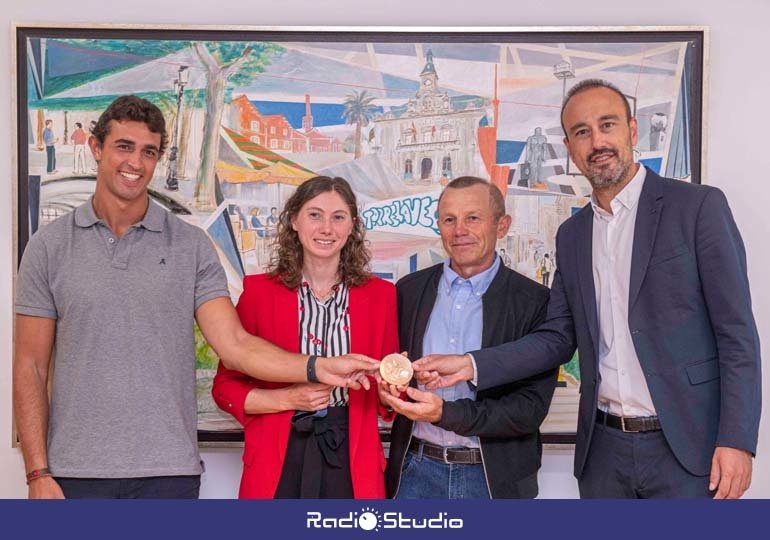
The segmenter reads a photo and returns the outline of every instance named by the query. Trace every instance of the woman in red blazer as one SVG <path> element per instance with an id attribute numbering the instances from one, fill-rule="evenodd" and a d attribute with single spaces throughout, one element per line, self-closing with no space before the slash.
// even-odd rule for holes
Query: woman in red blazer
<path id="1" fill-rule="evenodd" d="M 289 351 L 320 356 L 354 353 L 380 358 L 398 350 L 395 286 L 368 273 L 369 255 L 364 243 L 364 227 L 359 217 L 354 193 L 343 178 L 316 177 L 303 183 L 287 202 L 279 220 L 276 251 L 268 273 L 246 277 L 237 308 L 244 329 Z M 245 444 L 239 498 L 384 498 L 385 459 L 378 431 L 377 412 L 390 419 L 381 406 L 374 381 L 370 390 L 348 390 L 311 383 L 289 385 L 260 381 L 220 365 L 211 391 L 218 406 L 232 415 L 244 426 Z"/>

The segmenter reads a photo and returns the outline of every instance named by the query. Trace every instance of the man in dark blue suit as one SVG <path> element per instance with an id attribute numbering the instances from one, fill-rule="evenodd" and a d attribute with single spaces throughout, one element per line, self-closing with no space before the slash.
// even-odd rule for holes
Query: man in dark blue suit
<path id="1" fill-rule="evenodd" d="M 570 360 L 577 346 L 580 360 L 581 388 L 574 470 L 582 498 L 700 497 L 739 498 L 750 485 L 761 407 L 760 343 L 752 313 L 744 247 L 724 195 L 718 189 L 665 178 L 633 162 L 633 149 L 638 137 L 637 124 L 621 91 L 606 81 L 588 80 L 574 86 L 564 100 L 561 118 L 570 157 L 593 186 L 592 202 L 561 226 L 556 237 L 556 269 L 546 320 L 536 331 L 514 342 L 460 356 L 429 356 L 415 362 L 419 380 L 431 387 L 442 387 L 470 379 L 479 391 L 538 373 Z"/>

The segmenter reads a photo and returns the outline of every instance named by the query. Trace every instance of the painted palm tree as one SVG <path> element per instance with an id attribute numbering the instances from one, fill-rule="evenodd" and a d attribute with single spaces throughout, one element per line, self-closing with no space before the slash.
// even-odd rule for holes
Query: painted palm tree
<path id="1" fill-rule="evenodd" d="M 354 143 L 355 141 L 354 159 L 360 158 L 361 153 L 361 130 L 363 126 L 369 123 L 373 117 L 376 107 L 371 103 L 375 100 L 375 96 L 368 95 L 366 89 L 360 92 L 354 91 L 346 96 L 343 103 L 344 109 L 342 116 L 347 124 L 355 124 L 356 127 Z"/>

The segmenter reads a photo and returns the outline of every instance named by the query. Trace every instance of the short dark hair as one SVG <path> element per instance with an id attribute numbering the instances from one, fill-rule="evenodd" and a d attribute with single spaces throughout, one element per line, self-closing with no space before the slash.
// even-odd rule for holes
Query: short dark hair
<path id="1" fill-rule="evenodd" d="M 498 188 L 487 180 L 473 176 L 461 176 L 449 182 L 439 197 L 438 205 L 447 189 L 462 189 L 472 187 L 478 185 L 483 185 L 487 187 L 489 192 L 490 205 L 493 210 L 495 218 L 498 220 L 506 214 L 505 201 L 502 194 Z"/>
<path id="2" fill-rule="evenodd" d="M 569 101 L 576 95 L 585 91 L 597 88 L 605 88 L 617 94 L 620 98 L 624 105 L 626 113 L 626 119 L 631 121 L 632 115 L 631 108 L 628 100 L 624 93 L 615 85 L 610 82 L 603 79 L 593 78 L 580 81 L 568 90 L 563 100 L 560 113 L 560 117 L 561 127 L 566 137 L 568 135 L 564 125 L 563 117 L 564 111 Z"/>
<path id="3" fill-rule="evenodd" d="M 163 154 L 168 142 L 165 120 L 159 108 L 151 102 L 147 100 L 134 95 L 124 95 L 114 100 L 101 115 L 91 131 L 100 144 L 103 144 L 110 129 L 110 121 L 132 121 L 144 123 L 152 133 L 158 133 L 162 136 L 159 151 Z"/>
<path id="4" fill-rule="evenodd" d="M 77 122 L 74 124 L 78 127 L 76 128 L 81 128 L 83 127 L 82 123 L 78 122 Z"/>

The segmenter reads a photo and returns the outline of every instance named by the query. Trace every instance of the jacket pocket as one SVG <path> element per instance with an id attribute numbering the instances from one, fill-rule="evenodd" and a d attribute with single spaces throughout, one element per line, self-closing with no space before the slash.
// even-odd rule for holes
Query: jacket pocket
<path id="1" fill-rule="evenodd" d="M 718 378 L 720 374 L 718 359 L 714 358 L 705 361 L 690 365 L 685 368 L 691 384 L 696 385 Z"/>
<path id="2" fill-rule="evenodd" d="M 657 253 L 652 255 L 649 262 L 648 267 L 654 266 L 689 253 L 689 247 L 683 244 L 673 249 L 667 250 L 662 253 L 658 254 Z"/>

